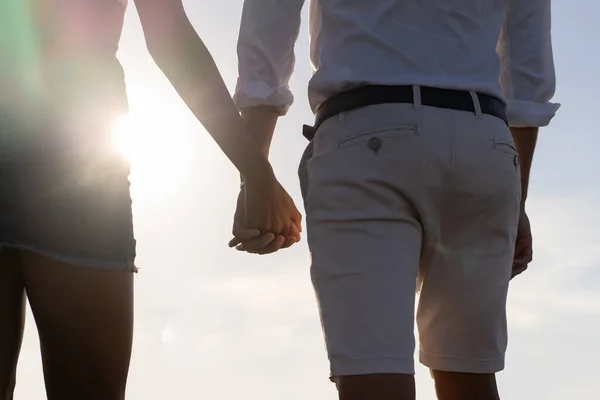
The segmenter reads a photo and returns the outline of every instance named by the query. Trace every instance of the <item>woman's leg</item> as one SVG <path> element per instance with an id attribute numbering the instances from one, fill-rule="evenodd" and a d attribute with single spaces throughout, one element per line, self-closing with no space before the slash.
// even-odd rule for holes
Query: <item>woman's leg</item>
<path id="1" fill-rule="evenodd" d="M 22 341 L 25 316 L 25 293 L 18 251 L 10 249 L 0 249 L 0 400 L 12 400 L 16 379 L 17 361 Z"/>
<path id="2" fill-rule="evenodd" d="M 33 253 L 22 253 L 22 260 L 24 280 L 31 306 L 39 332 L 48 400 L 124 400 L 131 353 L 133 326 L 133 273 L 126 269 L 107 269 L 76 266 L 52 260 Z"/>

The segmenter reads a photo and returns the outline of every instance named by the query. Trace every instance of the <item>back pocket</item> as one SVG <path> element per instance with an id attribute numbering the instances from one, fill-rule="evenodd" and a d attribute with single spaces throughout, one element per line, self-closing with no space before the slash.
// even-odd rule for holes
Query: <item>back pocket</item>
<path id="1" fill-rule="evenodd" d="M 387 127 L 381 127 L 357 133 L 345 138 L 338 140 L 337 145 L 338 149 L 350 147 L 362 144 L 367 144 L 377 146 L 377 141 L 373 139 L 381 140 L 399 138 L 416 135 L 418 131 L 417 126 L 391 126 Z"/>
<path id="2" fill-rule="evenodd" d="M 313 141 L 310 141 L 303 153 L 299 163 L 298 172 L 299 179 L 302 198 L 306 208 L 306 200 L 308 192 L 309 180 L 308 168 L 308 164 L 313 154 Z"/>
<path id="3" fill-rule="evenodd" d="M 494 150 L 505 153 L 513 155 L 518 155 L 518 153 L 514 143 L 511 142 L 503 139 L 492 139 L 492 146 Z"/>
<path id="4" fill-rule="evenodd" d="M 492 139 L 492 147 L 494 151 L 506 154 L 506 155 L 510 156 L 511 161 L 515 168 L 518 169 L 520 162 L 519 155 L 514 142 L 504 139 Z"/>

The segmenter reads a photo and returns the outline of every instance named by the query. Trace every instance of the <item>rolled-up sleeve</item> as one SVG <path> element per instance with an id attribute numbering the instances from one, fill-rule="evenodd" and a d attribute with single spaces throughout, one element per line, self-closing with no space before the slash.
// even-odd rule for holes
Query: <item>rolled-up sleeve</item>
<path id="1" fill-rule="evenodd" d="M 502 31 L 498 45 L 498 51 L 501 61 L 501 71 L 500 82 L 504 95 L 507 100 L 507 116 L 510 127 L 540 127 L 548 125 L 561 104 L 549 102 L 554 95 L 556 82 L 551 37 L 551 0 L 507 0 L 507 7 Z"/>
<path id="2" fill-rule="evenodd" d="M 305 0 L 245 0 L 244 4 L 238 41 L 238 77 L 234 99 L 239 109 L 250 107 L 266 105 L 276 107 L 281 115 L 286 114 L 294 99 L 289 87 L 289 81 L 294 69 L 295 62 L 294 47 L 299 34 L 301 19 L 301 12 Z"/>

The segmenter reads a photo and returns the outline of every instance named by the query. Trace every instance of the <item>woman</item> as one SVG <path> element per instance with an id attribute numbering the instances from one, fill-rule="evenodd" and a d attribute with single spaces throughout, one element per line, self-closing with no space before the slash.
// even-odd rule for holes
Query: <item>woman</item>
<path id="1" fill-rule="evenodd" d="M 124 398 L 131 351 L 133 323 L 133 279 L 135 251 L 128 177 L 129 165 L 112 147 L 111 128 L 115 118 L 128 110 L 123 71 L 116 57 L 126 7 L 125 0 L 3 0 L 0 7 L 0 400 L 13 399 L 16 366 L 22 338 L 26 295 L 31 306 L 39 333 L 47 395 L 50 400 L 87 399 L 117 400 Z M 244 177 L 245 191 L 247 239 L 260 240 L 274 249 L 291 245 L 299 236 L 300 216 L 291 199 L 275 179 L 269 164 L 249 135 L 244 134 L 244 126 L 211 57 L 187 19 L 180 0 L 135 0 L 149 51 L 185 102 L 204 125 Z"/>

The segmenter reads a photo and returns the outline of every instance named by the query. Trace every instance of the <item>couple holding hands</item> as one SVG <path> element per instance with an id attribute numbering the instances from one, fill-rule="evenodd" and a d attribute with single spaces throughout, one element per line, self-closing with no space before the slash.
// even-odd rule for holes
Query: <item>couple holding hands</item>
<path id="1" fill-rule="evenodd" d="M 309 141 L 299 167 L 311 259 L 311 278 L 315 289 L 334 382 L 341 400 L 414 400 L 415 292 L 420 294 L 415 320 L 419 331 L 419 361 L 431 370 L 439 400 L 499 400 L 495 374 L 503 369 L 507 342 L 506 301 L 510 279 L 524 271 L 532 259 L 532 236 L 526 209 L 530 170 L 539 128 L 548 125 L 560 105 L 551 103 L 555 87 L 551 34 L 551 0 L 310 0 L 309 5 L 310 57 L 313 73 L 307 93 L 316 121 L 302 132 Z M 124 400 L 133 336 L 133 278 L 136 268 L 128 164 L 110 145 L 112 120 L 127 110 L 124 72 L 116 56 L 127 0 L 5 0 L 0 7 L 0 400 L 12 400 L 25 319 L 25 303 L 29 301 L 39 333 L 48 400 Z M 267 157 L 277 119 L 285 114 L 294 100 L 287 84 L 295 66 L 294 46 L 298 37 L 304 0 L 244 0 L 238 47 L 239 79 L 233 100 L 213 60 L 188 19 L 181 0 L 134 0 L 149 53 L 177 92 L 243 176 L 230 247 L 263 255 L 294 245 L 303 233 L 300 211 L 275 177 Z"/>

